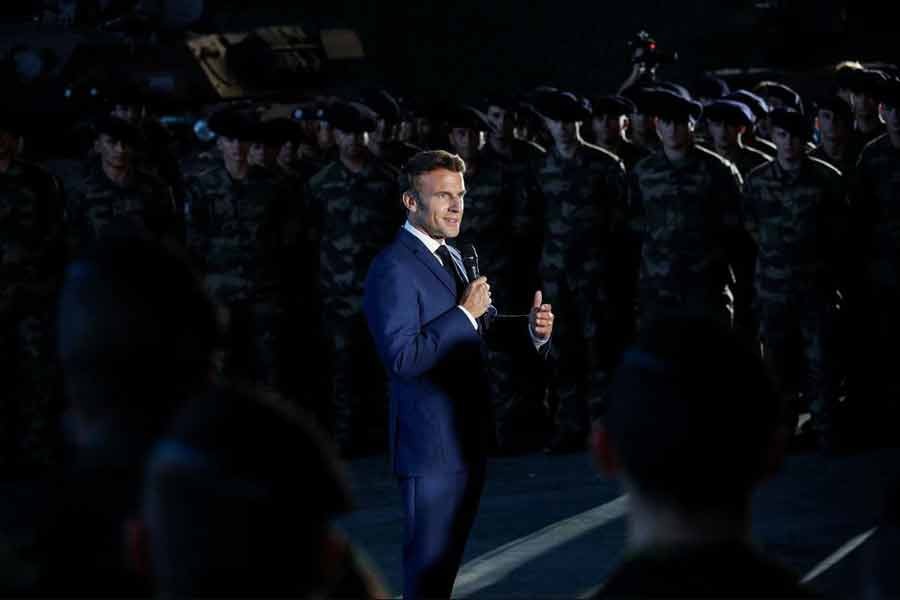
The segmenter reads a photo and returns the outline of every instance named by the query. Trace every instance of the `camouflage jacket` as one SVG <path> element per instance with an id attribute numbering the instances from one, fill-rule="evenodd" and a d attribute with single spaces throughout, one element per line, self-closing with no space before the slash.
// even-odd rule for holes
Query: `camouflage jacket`
<path id="1" fill-rule="evenodd" d="M 25 309 L 48 304 L 52 299 L 64 259 L 63 230 L 63 200 L 59 181 L 40 167 L 14 160 L 8 170 L 0 175 L 0 249 L 0 313 Z"/>
<path id="2" fill-rule="evenodd" d="M 76 251 L 91 245 L 106 236 L 139 236 L 148 235 L 160 238 L 183 239 L 182 219 L 176 211 L 175 204 L 170 188 L 159 179 L 141 171 L 134 170 L 125 184 L 121 186 L 114 183 L 106 176 L 99 162 L 90 167 L 79 192 L 70 197 L 67 212 L 71 236 L 70 243 Z"/>
<path id="3" fill-rule="evenodd" d="M 354 173 L 347 169 L 341 161 L 334 161 L 309 180 L 305 201 L 309 223 L 308 232 L 310 245 L 315 253 L 318 248 L 318 273 L 319 291 L 326 311 L 338 316 L 347 317 L 358 313 L 361 307 L 364 279 L 370 263 L 376 254 L 390 242 L 403 222 L 405 215 L 398 188 L 398 171 L 373 157 L 363 171 Z"/>
<path id="4" fill-rule="evenodd" d="M 725 151 L 712 150 L 735 165 L 740 175 L 744 177 L 753 169 L 773 159 L 771 156 L 751 147 L 737 145 Z"/>
<path id="5" fill-rule="evenodd" d="M 624 166 L 616 156 L 607 151 L 582 142 L 572 159 L 564 159 L 554 150 L 549 151 L 539 165 L 536 176 L 543 203 L 543 248 L 540 264 L 541 277 L 544 281 L 566 278 L 571 289 L 599 287 L 609 270 L 614 236 L 624 228 L 625 194 Z"/>
<path id="6" fill-rule="evenodd" d="M 755 285 L 759 298 L 763 300 L 791 294 L 812 292 L 827 294 L 838 285 L 838 256 L 847 223 L 848 209 L 842 176 L 838 170 L 826 163 L 813 158 L 805 158 L 798 172 L 785 171 L 776 160 L 754 169 L 748 176 L 744 192 L 744 212 L 745 226 L 758 245 Z"/>
<path id="7" fill-rule="evenodd" d="M 862 151 L 857 167 L 852 194 L 852 205 L 855 245 L 859 250 L 867 267 L 871 281 L 876 287 L 900 290 L 900 149 L 893 146 L 886 134 L 869 143 Z"/>
<path id="8" fill-rule="evenodd" d="M 226 305 L 242 302 L 276 302 L 281 299 L 287 270 L 295 256 L 300 235 L 300 199 L 264 170 L 251 167 L 243 180 L 234 180 L 222 162 L 203 171 L 189 181 L 186 210 L 188 247 L 201 266 L 208 290 L 216 300 Z"/>
<path id="9" fill-rule="evenodd" d="M 734 245 L 741 235 L 740 196 L 741 178 L 733 164 L 708 150 L 695 145 L 683 160 L 672 163 L 661 150 L 638 162 L 629 177 L 629 208 L 632 225 L 641 241 L 640 289 L 680 297 L 685 290 L 711 297 L 720 295 L 732 282 L 729 268 L 737 252 Z"/>

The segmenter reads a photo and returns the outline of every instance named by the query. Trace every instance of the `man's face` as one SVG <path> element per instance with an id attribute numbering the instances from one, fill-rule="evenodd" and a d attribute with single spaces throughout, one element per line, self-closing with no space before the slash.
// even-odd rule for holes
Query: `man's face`
<path id="1" fill-rule="evenodd" d="M 347 159 L 357 159 L 365 155 L 368 141 L 368 133 L 362 132 L 348 132 L 338 129 L 334 129 L 334 139 L 339 151 L 341 157 Z"/>
<path id="2" fill-rule="evenodd" d="M 741 126 L 727 123 L 723 121 L 711 119 L 707 121 L 710 137 L 714 146 L 722 148 L 731 147 L 737 145 L 740 134 L 744 128 Z"/>
<path id="3" fill-rule="evenodd" d="M 780 127 L 776 126 L 772 128 L 772 142 L 776 145 L 778 157 L 782 162 L 797 162 L 805 155 L 805 141 L 802 137 L 795 135 Z"/>
<path id="4" fill-rule="evenodd" d="M 611 145 L 617 142 L 621 137 L 621 121 L 618 115 L 607 115 L 595 115 L 592 119 L 591 123 L 595 141 L 597 144 L 606 145 Z"/>
<path id="5" fill-rule="evenodd" d="M 110 115 L 123 120 L 132 124 L 136 124 L 139 120 L 141 116 L 141 106 L 137 105 L 120 104 L 116 104 L 111 111 Z"/>
<path id="6" fill-rule="evenodd" d="M 96 149 L 100 156 L 102 163 L 106 166 L 115 169 L 125 169 L 129 167 L 133 149 L 129 144 L 106 134 L 102 134 L 97 138 Z"/>
<path id="7" fill-rule="evenodd" d="M 878 102 L 871 94 L 865 91 L 852 91 L 850 97 L 854 115 L 858 117 L 869 118 L 878 113 Z"/>
<path id="8" fill-rule="evenodd" d="M 576 122 L 559 121 L 548 118 L 544 118 L 544 122 L 547 130 L 556 146 L 568 146 L 577 141 L 578 127 Z"/>
<path id="9" fill-rule="evenodd" d="M 464 196 L 466 192 L 463 175 L 446 169 L 437 169 L 419 176 L 416 195 L 404 194 L 404 202 L 408 211 L 408 217 L 412 225 L 425 232 L 435 239 L 456 238 L 459 234 L 464 208 Z"/>
<path id="10" fill-rule="evenodd" d="M 515 124 L 513 114 L 500 106 L 492 105 L 488 107 L 486 115 L 488 121 L 493 130 L 488 134 L 494 138 L 506 140 L 511 140 L 514 136 L 514 132 Z"/>
<path id="11" fill-rule="evenodd" d="M 686 149 L 690 143 L 693 126 L 689 121 L 683 121 L 679 119 L 663 118 L 661 117 L 656 119 L 656 130 L 662 144 L 665 149 L 678 151 Z"/>
<path id="12" fill-rule="evenodd" d="M 818 127 L 820 131 L 822 139 L 831 142 L 845 139 L 849 136 L 850 130 L 850 124 L 844 122 L 841 118 L 837 117 L 833 111 L 824 109 L 818 111 L 817 116 Z"/>
<path id="13" fill-rule="evenodd" d="M 326 151 L 335 146 L 336 142 L 334 131 L 334 129 L 328 122 L 319 120 L 321 121 L 316 121 L 316 127 L 315 136 L 316 142 L 320 150 Z"/>
<path id="14" fill-rule="evenodd" d="M 893 101 L 891 102 L 887 102 L 881 105 L 881 115 L 888 131 L 894 133 L 895 135 L 900 134 L 900 102 Z"/>
<path id="15" fill-rule="evenodd" d="M 239 139 L 220 136 L 217 142 L 219 148 L 225 160 L 232 163 L 242 163 L 247 161 L 250 147 L 250 143 Z"/>
<path id="16" fill-rule="evenodd" d="M 14 158 L 18 147 L 19 137 L 11 132 L 1 129 L 0 128 L 0 160 L 10 160 Z"/>
<path id="17" fill-rule="evenodd" d="M 479 148 L 480 136 L 479 132 L 470 128 L 452 128 L 449 134 L 449 140 L 454 150 L 464 161 L 468 161 L 475 156 Z"/>

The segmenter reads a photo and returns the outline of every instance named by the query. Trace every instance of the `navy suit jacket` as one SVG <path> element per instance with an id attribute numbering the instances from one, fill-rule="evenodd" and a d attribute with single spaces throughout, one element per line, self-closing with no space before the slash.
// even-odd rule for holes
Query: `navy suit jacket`
<path id="1" fill-rule="evenodd" d="M 394 471 L 399 477 L 459 471 L 485 459 L 490 425 L 490 408 L 482 338 L 457 304 L 455 283 L 421 241 L 402 228 L 396 239 L 374 259 L 366 279 L 363 309 L 378 353 L 387 370 L 390 384 L 389 439 Z M 462 266 L 458 252 L 451 248 L 458 265 Z"/>

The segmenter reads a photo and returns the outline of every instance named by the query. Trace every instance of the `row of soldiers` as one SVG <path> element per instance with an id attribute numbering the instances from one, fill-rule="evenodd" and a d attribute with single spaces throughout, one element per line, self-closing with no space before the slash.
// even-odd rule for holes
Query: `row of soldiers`
<path id="1" fill-rule="evenodd" d="M 208 121 L 216 147 L 179 163 L 168 149 L 163 129 L 134 98 L 111 99 L 111 106 L 94 123 L 94 143 L 72 184 L 18 158 L 29 123 L 15 107 L 5 107 L 0 122 L 0 229 L 3 233 L 0 345 L 14 360 L 4 361 L 3 382 L 14 382 L 3 406 L 2 454 L 44 463 L 59 397 L 52 356 L 53 293 L 63 261 L 106 236 L 157 237 L 189 251 L 221 310 L 221 340 L 217 372 L 277 389 L 305 405 L 327 423 L 346 455 L 384 447 L 386 402 L 383 376 L 366 331 L 360 307 L 367 264 L 404 222 L 397 177 L 405 161 L 420 149 L 447 148 L 465 159 L 467 196 L 459 243 L 475 243 L 502 313 L 528 312 L 516 304 L 538 285 L 558 315 L 549 374 L 501 345 L 489 349 L 498 451 L 519 451 L 543 440 L 551 453 L 581 450 L 591 418 L 602 418 L 607 375 L 637 326 L 669 312 L 690 312 L 724 320 L 761 344 L 786 392 L 799 390 L 811 409 L 813 429 L 824 446 L 836 444 L 834 417 L 841 376 L 851 371 L 870 393 L 890 394 L 889 355 L 872 350 L 900 329 L 896 312 L 900 227 L 892 201 L 900 179 L 897 80 L 880 72 L 849 67 L 807 111 L 795 90 L 774 81 L 731 92 L 721 81 L 710 79 L 692 93 L 670 82 L 642 82 L 614 95 L 586 98 L 554 88 L 539 88 L 521 98 L 492 96 L 480 104 L 407 111 L 386 91 L 300 108 L 289 118 L 264 120 L 251 109 L 220 109 Z M 812 148 L 814 117 L 820 144 Z"/>

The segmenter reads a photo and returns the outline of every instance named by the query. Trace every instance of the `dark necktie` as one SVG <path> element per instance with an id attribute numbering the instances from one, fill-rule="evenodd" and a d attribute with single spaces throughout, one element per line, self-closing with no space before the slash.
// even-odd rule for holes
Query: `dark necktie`
<path id="1" fill-rule="evenodd" d="M 465 289 L 466 283 L 458 271 L 455 265 L 452 257 L 446 245 L 442 245 L 436 250 L 435 254 L 441 259 L 444 268 L 450 275 L 456 286 L 456 296 L 458 300 L 461 295 L 463 290 Z"/>

